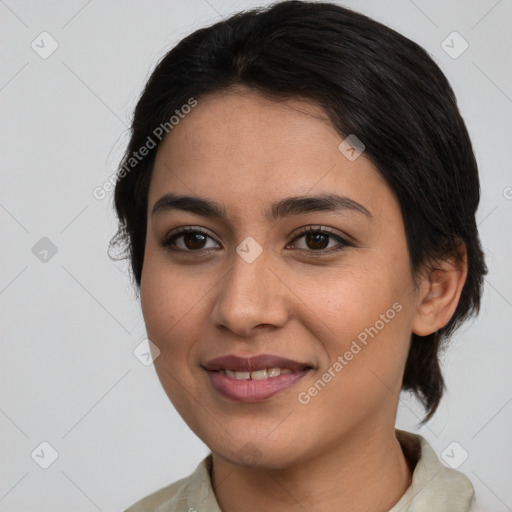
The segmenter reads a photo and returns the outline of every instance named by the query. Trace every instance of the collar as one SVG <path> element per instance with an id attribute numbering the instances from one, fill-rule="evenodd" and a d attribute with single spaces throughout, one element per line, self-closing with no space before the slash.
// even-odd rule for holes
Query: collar
<path id="1" fill-rule="evenodd" d="M 414 467 L 411 484 L 402 497 L 389 512 L 458 512 L 465 512 L 469 510 L 474 491 L 470 480 L 463 474 L 442 464 L 428 441 L 420 435 L 396 429 L 396 436 L 401 445 L 407 459 L 413 464 L 417 461 Z M 222 512 L 216 499 L 211 482 L 212 452 L 199 463 L 199 464 L 190 476 L 179 481 L 172 485 L 172 497 L 167 493 L 167 499 L 161 500 L 153 512 Z"/>
<path id="2" fill-rule="evenodd" d="M 433 510 L 437 512 L 466 512 L 470 510 L 470 506 L 474 491 L 473 487 L 469 479 L 462 473 L 443 465 L 427 440 L 420 435 L 395 429 L 396 436 L 400 443 L 406 457 L 410 460 L 418 460 L 413 472 L 411 484 L 399 501 L 389 512 L 429 512 Z"/>

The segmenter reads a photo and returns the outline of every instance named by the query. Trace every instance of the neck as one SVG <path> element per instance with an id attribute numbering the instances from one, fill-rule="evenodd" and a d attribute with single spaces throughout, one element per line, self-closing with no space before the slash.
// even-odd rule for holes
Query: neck
<path id="1" fill-rule="evenodd" d="M 399 500 L 411 483 L 412 477 L 411 471 L 393 430 L 373 431 L 370 435 L 359 429 L 341 444 L 329 448 L 319 455 L 303 459 L 288 467 L 279 469 L 238 466 L 213 453 L 212 481 L 218 503 L 223 512 L 259 512 L 263 510 L 270 512 L 292 511 L 314 510 L 318 512 L 325 512 L 335 510 L 357 512 L 380 512 L 391 509 Z"/>

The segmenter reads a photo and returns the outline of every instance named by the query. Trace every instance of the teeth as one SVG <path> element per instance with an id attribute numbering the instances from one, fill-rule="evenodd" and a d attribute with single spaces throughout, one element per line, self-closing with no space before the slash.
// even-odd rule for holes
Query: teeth
<path id="1" fill-rule="evenodd" d="M 264 370 L 253 371 L 250 375 L 251 379 L 256 380 L 262 380 L 268 378 L 268 373 L 266 369 L 262 369 Z"/>
<path id="2" fill-rule="evenodd" d="M 238 380 L 247 380 L 251 379 L 256 380 L 263 380 L 269 378 L 276 377 L 282 374 L 289 374 L 293 373 L 291 369 L 283 369 L 274 367 L 250 372 L 241 371 L 235 371 L 227 369 L 223 370 L 228 377 Z"/>

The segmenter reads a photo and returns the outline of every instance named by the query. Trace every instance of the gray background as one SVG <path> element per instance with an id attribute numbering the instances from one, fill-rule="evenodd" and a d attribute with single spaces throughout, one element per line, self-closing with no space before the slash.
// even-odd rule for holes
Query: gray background
<path id="1" fill-rule="evenodd" d="M 105 0 L 48 2 L 0 0 L 1 67 L 0 71 L 1 161 L 0 218 L 1 222 L 0 307 L 1 321 L 0 370 L 0 511 L 114 511 L 122 509 L 150 492 L 190 473 L 207 451 L 174 410 L 160 386 L 153 367 L 142 364 L 132 352 L 145 338 L 143 319 L 129 282 L 126 262 L 111 262 L 105 251 L 116 226 L 110 197 L 97 201 L 91 193 L 114 172 L 126 144 L 132 111 L 146 79 L 160 57 L 186 34 L 241 9 L 267 3 L 254 1 L 198 0 L 126 2 Z M 453 1 L 427 0 L 359 1 L 343 1 L 345 5 L 376 18 L 424 46 L 451 81 L 473 141 L 481 173 L 482 198 L 478 219 L 489 269 L 480 317 L 461 328 L 443 359 L 448 391 L 436 416 L 425 428 L 416 427 L 422 412 L 415 401 L 404 395 L 400 404 L 398 427 L 424 434 L 441 458 L 446 453 L 472 481 L 482 504 L 492 511 L 511 511 L 512 407 L 510 320 L 512 313 L 512 273 L 510 263 L 512 223 L 512 175 L 510 167 L 512 80 L 510 64 L 512 5 L 510 0 Z M 470 44 L 467 50 L 453 59 L 441 45 L 454 30 Z M 58 49 L 45 59 L 39 54 L 52 48 L 45 30 L 58 42 Z M 452 37 L 445 44 L 458 54 L 464 42 Z M 41 442 L 48 442 L 59 456 L 46 470 L 40 466 L 52 462 L 52 450 Z"/>

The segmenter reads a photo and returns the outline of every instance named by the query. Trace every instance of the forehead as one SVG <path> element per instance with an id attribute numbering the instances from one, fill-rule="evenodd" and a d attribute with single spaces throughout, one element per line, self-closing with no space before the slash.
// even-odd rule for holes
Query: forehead
<path id="1" fill-rule="evenodd" d="M 231 92 L 214 94 L 198 100 L 198 105 L 177 124 L 161 144 L 157 154 L 150 189 L 149 208 L 164 194 L 168 192 L 214 198 L 218 202 L 232 206 L 231 210 L 238 210 L 244 201 L 248 210 L 258 203 L 260 209 L 265 203 L 285 197 L 332 193 L 342 194 L 362 203 L 372 203 L 379 198 L 382 205 L 391 192 L 381 175 L 364 153 L 355 160 L 349 160 L 338 148 L 344 138 L 336 130 L 321 107 L 312 102 L 300 99 L 273 101 L 253 92 Z"/>

